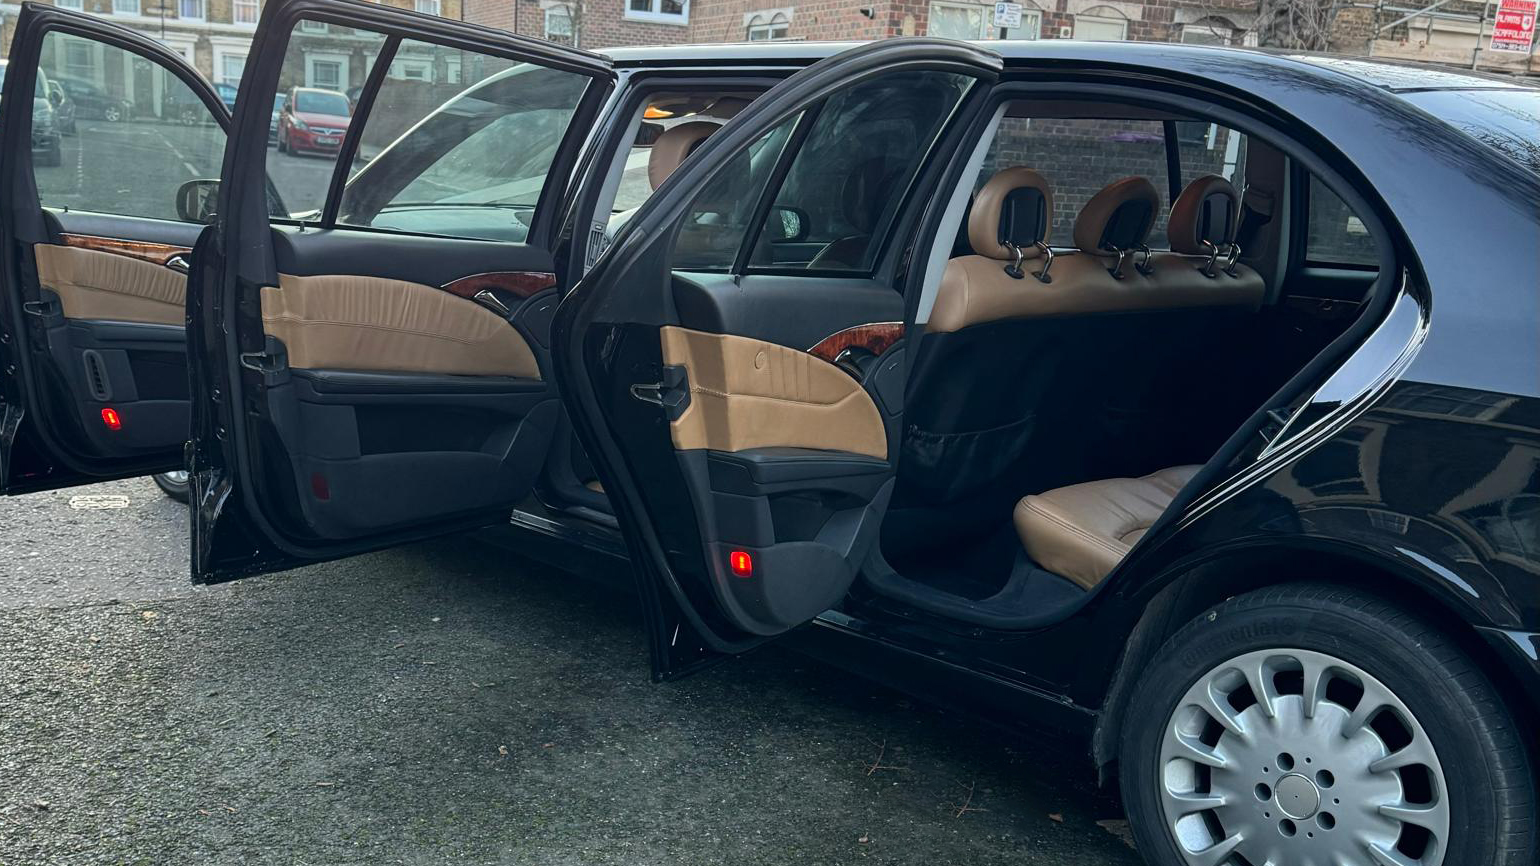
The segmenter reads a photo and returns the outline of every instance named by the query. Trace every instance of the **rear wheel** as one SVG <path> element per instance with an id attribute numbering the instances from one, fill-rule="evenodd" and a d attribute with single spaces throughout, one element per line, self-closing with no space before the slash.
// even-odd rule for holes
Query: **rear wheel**
<path id="1" fill-rule="evenodd" d="M 124 107 L 117 103 L 109 103 L 103 110 L 103 117 L 106 121 L 115 123 L 123 120 L 126 115 Z"/>
<path id="2" fill-rule="evenodd" d="M 183 470 L 154 475 L 153 480 L 167 496 L 181 502 L 187 502 L 189 498 L 189 475 L 187 471 Z"/>
<path id="3" fill-rule="evenodd" d="M 1262 590 L 1217 606 L 1173 635 L 1141 677 L 1125 725 L 1120 757 L 1123 796 L 1142 852 L 1160 866 L 1365 863 L 1380 866 L 1514 866 L 1536 863 L 1535 783 L 1515 721 L 1489 680 L 1454 642 L 1416 617 L 1371 597 L 1327 586 L 1287 586 Z"/>

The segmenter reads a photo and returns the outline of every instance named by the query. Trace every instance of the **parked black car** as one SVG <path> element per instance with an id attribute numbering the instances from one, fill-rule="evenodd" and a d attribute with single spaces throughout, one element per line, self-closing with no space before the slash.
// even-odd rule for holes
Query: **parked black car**
<path id="1" fill-rule="evenodd" d="M 112 94 L 96 83 L 69 76 L 59 76 L 55 79 L 75 106 L 77 118 L 98 119 L 116 123 L 129 118 L 131 110 L 127 101 Z"/>
<path id="2" fill-rule="evenodd" d="M 62 147 L 58 113 L 49 93 L 50 82 L 40 71 L 31 85 L 31 124 L 29 148 L 38 166 L 57 167 L 62 163 Z M 0 81 L 2 81 L 8 68 L 8 61 L 0 60 Z"/>
<path id="3" fill-rule="evenodd" d="M 1535 864 L 1535 732 L 1540 699 L 1540 258 L 1529 254 L 1540 231 L 1540 90 L 1514 81 L 1390 64 L 1185 45 L 896 41 L 865 45 L 678 46 L 595 55 L 353 0 L 267 4 L 249 59 L 213 227 L 192 253 L 185 309 L 191 394 L 131 363 L 148 345 L 169 346 L 181 297 L 102 310 L 53 274 L 82 253 L 65 235 L 134 236 L 137 275 L 150 239 L 142 222 L 46 211 L 30 199 L 26 159 L 4 165 L 5 328 L 6 493 L 182 468 L 190 473 L 193 579 L 212 583 L 496 523 L 520 551 L 559 562 L 630 560 L 658 679 L 673 679 L 778 638 L 889 684 L 1024 726 L 1067 730 L 1120 786 L 1142 854 L 1155 864 Z M 384 64 L 399 37 L 498 59 L 493 72 L 407 125 L 378 79 L 361 92 L 325 201 L 301 219 L 272 211 L 265 135 L 291 32 L 307 11 L 379 36 Z M 49 27 L 91 28 L 184 76 L 214 109 L 213 91 L 161 48 L 85 16 L 26 4 L 17 25 L 12 90 Z M 352 156 L 383 121 L 406 127 L 359 171 Z M 203 228 L 192 221 L 153 240 L 184 257 Z M 0 122 L 7 153 L 23 130 L 8 113 Z M 160 422 L 174 406 L 192 415 L 187 429 Z"/>

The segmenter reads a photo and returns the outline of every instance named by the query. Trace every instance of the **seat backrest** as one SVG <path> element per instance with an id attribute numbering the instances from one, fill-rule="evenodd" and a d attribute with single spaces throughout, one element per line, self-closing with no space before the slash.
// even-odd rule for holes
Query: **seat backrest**
<path id="1" fill-rule="evenodd" d="M 700 144 L 719 128 L 721 124 L 705 121 L 690 121 L 667 129 L 658 135 L 650 148 L 648 162 L 648 179 L 651 187 L 656 190 Z"/>

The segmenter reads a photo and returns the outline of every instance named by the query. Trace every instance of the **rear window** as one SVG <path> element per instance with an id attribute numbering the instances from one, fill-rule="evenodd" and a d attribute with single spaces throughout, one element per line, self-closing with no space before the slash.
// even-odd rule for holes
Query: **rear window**
<path id="1" fill-rule="evenodd" d="M 1308 230 L 1306 242 L 1306 259 L 1309 264 L 1331 266 L 1376 266 L 1379 261 L 1376 244 L 1362 220 L 1345 202 L 1318 179 L 1311 175 L 1308 193 Z"/>
<path id="2" fill-rule="evenodd" d="M 1514 89 L 1484 90 L 1438 90 L 1404 93 L 1403 98 L 1518 162 L 1540 176 L 1540 90 Z"/>
<path id="3" fill-rule="evenodd" d="M 297 94 L 296 101 L 296 111 L 303 113 L 311 113 L 336 116 L 346 116 L 350 114 L 348 101 L 346 97 L 340 93 L 326 92 L 308 92 L 302 91 Z"/>

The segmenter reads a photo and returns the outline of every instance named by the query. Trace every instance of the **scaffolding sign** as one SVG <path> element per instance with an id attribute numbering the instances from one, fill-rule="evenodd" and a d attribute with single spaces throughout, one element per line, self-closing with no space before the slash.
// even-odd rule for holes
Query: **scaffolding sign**
<path id="1" fill-rule="evenodd" d="M 1489 44 L 1489 50 L 1526 53 L 1530 51 L 1536 24 L 1537 0 L 1500 0 L 1495 16 L 1493 29 Z"/>

